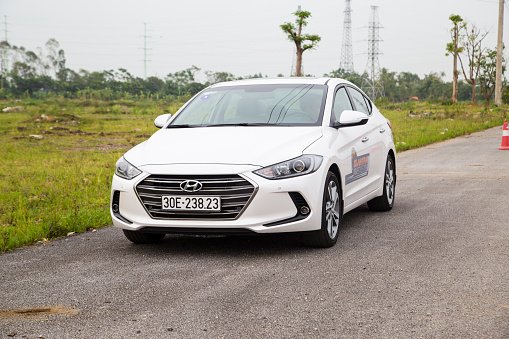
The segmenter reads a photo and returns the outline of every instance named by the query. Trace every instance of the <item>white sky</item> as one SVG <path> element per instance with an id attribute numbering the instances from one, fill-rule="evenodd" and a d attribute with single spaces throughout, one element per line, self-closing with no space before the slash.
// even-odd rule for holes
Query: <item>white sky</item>
<path id="1" fill-rule="evenodd" d="M 260 0 L 252 1 L 230 0 L 157 1 L 153 0 L 85 0 L 0 0 L 0 39 L 5 40 L 5 16 L 7 16 L 7 35 L 9 43 L 31 49 L 42 47 L 49 38 L 55 38 L 66 53 L 67 67 L 78 70 L 98 71 L 125 68 L 133 75 L 144 77 L 143 61 L 144 27 L 143 22 L 147 22 L 147 43 L 148 53 L 147 76 L 155 75 L 160 77 L 195 65 L 202 69 L 201 81 L 205 79 L 204 70 L 229 72 L 238 77 L 260 73 L 273 78 L 280 73 L 290 75 L 294 46 L 278 26 L 295 18 L 292 14 L 299 5 L 312 14 L 304 33 L 317 34 L 323 39 L 315 50 L 305 52 L 303 61 L 305 73 L 320 76 L 339 67 L 343 32 L 344 0 Z M 355 70 L 361 74 L 366 68 L 368 45 L 368 28 L 372 5 L 378 6 L 379 21 L 384 28 L 380 30 L 380 49 L 379 64 L 390 71 L 415 73 L 422 76 L 431 72 L 446 72 L 445 81 L 452 81 L 452 57 L 445 57 L 445 46 L 450 40 L 450 14 L 459 14 L 466 20 L 490 32 L 483 44 L 493 49 L 496 45 L 499 0 L 351 0 L 352 16 L 352 38 Z M 504 38 L 506 45 L 509 38 L 509 11 L 506 3 Z"/>

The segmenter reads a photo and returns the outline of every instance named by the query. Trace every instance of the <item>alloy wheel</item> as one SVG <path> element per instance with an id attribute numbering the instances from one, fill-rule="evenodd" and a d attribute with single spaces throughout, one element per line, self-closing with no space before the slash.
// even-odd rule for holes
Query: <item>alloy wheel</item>
<path id="1" fill-rule="evenodd" d="M 327 187 L 327 191 L 326 210 L 325 215 L 327 226 L 327 231 L 330 239 L 334 239 L 337 235 L 339 227 L 340 217 L 340 212 L 339 191 L 336 183 L 334 180 L 330 180 Z"/>
<path id="2" fill-rule="evenodd" d="M 386 190 L 387 200 L 392 207 L 394 197 L 395 185 L 394 171 L 394 167 L 392 159 L 388 158 L 385 176 L 385 177 Z"/>

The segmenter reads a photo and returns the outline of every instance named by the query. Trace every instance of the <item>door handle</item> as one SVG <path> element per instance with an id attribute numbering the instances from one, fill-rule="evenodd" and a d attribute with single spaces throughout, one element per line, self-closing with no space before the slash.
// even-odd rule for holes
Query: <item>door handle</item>
<path id="1" fill-rule="evenodd" d="M 367 137 L 363 137 L 361 140 L 363 143 L 368 141 L 370 139 Z"/>
<path id="2" fill-rule="evenodd" d="M 382 133 L 386 132 L 385 131 L 385 129 L 384 128 L 380 128 L 379 132 Z"/>

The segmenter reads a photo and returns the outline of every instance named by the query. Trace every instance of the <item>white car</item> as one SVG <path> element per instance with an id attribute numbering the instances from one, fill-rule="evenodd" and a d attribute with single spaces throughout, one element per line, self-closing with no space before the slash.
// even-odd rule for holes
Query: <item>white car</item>
<path id="1" fill-rule="evenodd" d="M 396 181 L 396 155 L 390 123 L 360 89 L 345 80 L 333 78 L 280 78 L 236 81 L 215 84 L 198 93 L 173 115 L 165 114 L 155 119 L 155 125 L 161 128 L 146 141 L 134 147 L 118 160 L 111 190 L 111 213 L 114 226 L 122 229 L 126 237 L 134 243 L 149 243 L 159 241 L 168 233 L 223 234 L 301 232 L 304 244 L 319 247 L 330 247 L 336 243 L 343 215 L 366 202 L 371 210 L 388 211 L 393 207 Z"/>

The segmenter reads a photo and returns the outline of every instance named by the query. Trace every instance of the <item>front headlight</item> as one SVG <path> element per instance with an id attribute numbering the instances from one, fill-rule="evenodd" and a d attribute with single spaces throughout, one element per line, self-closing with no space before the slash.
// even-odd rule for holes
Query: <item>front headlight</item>
<path id="1" fill-rule="evenodd" d="M 298 176 L 308 174 L 313 172 L 317 170 L 320 166 L 322 162 L 323 157 L 316 155 L 302 155 L 302 156 L 283 162 L 262 168 L 262 169 L 254 171 L 254 173 L 268 179 L 280 179 Z"/>
<path id="2" fill-rule="evenodd" d="M 120 177 L 129 180 L 134 178 L 143 172 L 131 164 L 127 161 L 126 161 L 124 157 L 121 157 L 116 163 L 116 167 L 115 174 Z"/>

